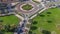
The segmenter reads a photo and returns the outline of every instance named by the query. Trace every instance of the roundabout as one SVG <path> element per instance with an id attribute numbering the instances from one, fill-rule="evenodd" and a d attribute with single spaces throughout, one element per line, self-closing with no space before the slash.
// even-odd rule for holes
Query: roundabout
<path id="1" fill-rule="evenodd" d="M 22 14 L 31 15 L 34 13 L 36 13 L 39 9 L 40 11 L 41 6 L 40 8 L 36 3 L 30 1 L 26 1 L 28 2 L 19 3 L 16 7 L 17 12 Z"/>
<path id="2" fill-rule="evenodd" d="M 10 1 L 9 2 L 2 2 L 2 3 L 10 3 L 8 4 L 8 9 L 13 10 L 14 11 L 14 15 L 17 16 L 18 18 L 21 19 L 21 21 L 19 20 L 20 22 L 18 22 L 19 23 L 18 26 L 17 26 L 18 28 L 16 28 L 17 30 L 16 30 L 16 33 L 15 33 L 15 30 L 14 30 L 14 34 L 16 34 L 17 33 L 18 34 L 25 32 L 24 30 L 26 30 L 27 27 L 26 26 L 27 23 L 29 23 L 29 17 L 39 11 L 38 10 L 40 10 L 41 7 L 37 5 L 37 4 L 31 1 L 23 1 L 23 2 L 19 2 L 18 3 L 14 5 L 15 1 L 13 2 L 13 1 L 10 2 Z M 16 6 L 14 8 L 10 9 L 11 7 L 10 7 L 10 4 L 11 6 Z M 13 22 L 13 20 L 12 21 L 11 23 Z M 30 29 L 29 28 L 27 30 Z M 15 12 L 15 11 L 17 11 Z M 18 13 L 20 13 L 18 14 Z M 20 16 L 20 15 L 22 15 Z M 17 19 L 16 20 L 17 21 Z M 18 12 L 18 13 L 17 12 Z M 10 14 L 10 13 L 9 13 Z M 23 17 L 23 18 L 22 18 Z M 10 18 L 11 19 L 11 18 Z M 12 18 L 13 19 L 13 18 Z M 7 23 L 7 22 L 6 22 Z M 9 22 L 8 22 L 9 23 Z M 22 32 L 21 32 L 22 31 Z"/>
<path id="3" fill-rule="evenodd" d="M 7 33 L 8 34 L 8 32 L 13 32 L 14 34 L 26 34 L 27 33 L 28 34 L 30 30 L 32 33 L 29 34 L 45 34 L 43 33 L 44 30 L 49 31 L 51 33 L 52 31 L 55 31 L 56 33 L 60 34 L 60 31 L 59 30 L 60 30 L 60 23 L 59 23 L 60 22 L 59 19 L 60 18 L 59 15 L 60 13 L 59 12 L 60 11 L 59 8 L 55 7 L 53 8 L 53 7 L 50 8 L 49 6 L 46 6 L 46 3 L 44 2 L 44 3 L 43 2 L 37 3 L 36 2 L 33 2 L 33 0 L 30 0 L 29 1 L 27 0 L 27 1 L 25 0 L 22 1 L 22 0 L 16 0 L 16 2 L 15 2 L 15 0 L 13 1 L 13 0 L 11 0 L 9 2 L 6 0 L 6 1 L 4 0 L 4 2 L 1 3 L 4 3 L 3 6 L 6 2 L 8 5 L 7 5 L 8 7 L 7 7 L 9 10 L 10 11 L 9 13 L 6 12 L 6 17 L 5 14 L 1 14 L 4 15 L 4 18 L 3 17 L 0 17 L 1 19 L 0 22 L 2 22 L 3 25 L 4 25 L 5 28 L 7 28 L 7 29 L 5 30 Z M 10 24 L 13 25 L 11 29 L 10 26 L 9 26 Z M 11 17 L 10 14 L 12 14 L 13 13 L 13 15 Z M 3 30 L 5 29 L 2 26 Z M 40 0 L 36 0 L 36 1 L 40 1 Z M 56 28 L 56 24 L 58 24 Z M 16 24 L 16 27 L 15 26 L 14 24 Z M 51 5 L 48 3 L 48 5 Z M 14 7 L 14 8 L 11 8 L 11 7 Z M 14 12 L 11 12 L 11 10 Z M 8 25 L 5 27 L 5 25 Z M 10 30 L 7 32 L 7 30 Z M 18 2 L 16 3 L 16 2 Z M 13 15 L 15 15 L 13 16 Z M 17 17 L 19 17 L 17 18 Z M 42 19 L 42 18 L 44 18 Z M 35 1 L 35 0 L 34 0 Z M 15 4 L 15 5 L 14 5 Z M 11 6 L 10 5 L 11 5 Z M 4 12 L 3 12 L 4 13 Z M 1 25 L 1 24 L 0 25 Z M 31 25 L 32 24 L 32 25 Z M 7 27 L 8 26 L 8 27 Z M 9 29 L 8 28 L 9 28 Z M 15 29 L 16 28 L 16 29 Z M 13 30 L 13 31 L 12 31 Z M 3 31 L 2 31 L 3 32 Z M 46 32 L 45 33 L 46 33 Z M 48 34 L 48 33 L 47 34 Z"/>

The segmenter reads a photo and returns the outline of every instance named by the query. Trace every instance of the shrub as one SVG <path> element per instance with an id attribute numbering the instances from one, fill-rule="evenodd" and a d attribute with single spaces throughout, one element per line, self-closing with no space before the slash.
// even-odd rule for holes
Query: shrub
<path id="1" fill-rule="evenodd" d="M 29 34 L 32 34 L 32 31 L 29 31 Z"/>
<path id="2" fill-rule="evenodd" d="M 38 16 L 44 17 L 46 16 L 42 14 Z"/>
<path id="3" fill-rule="evenodd" d="M 32 24 L 37 24 L 37 21 L 33 21 Z"/>
<path id="4" fill-rule="evenodd" d="M 0 31 L 0 34 L 4 34 L 4 32 Z"/>
<path id="5" fill-rule="evenodd" d="M 51 32 L 46 30 L 42 30 L 42 33 L 45 34 L 51 34 Z"/>
<path id="6" fill-rule="evenodd" d="M 3 20 L 0 20 L 0 22 L 3 22 Z"/>
<path id="7" fill-rule="evenodd" d="M 52 23 L 52 21 L 50 20 L 46 21 L 49 23 Z"/>
<path id="8" fill-rule="evenodd" d="M 47 12 L 47 14 L 51 14 L 51 12 Z"/>
<path id="9" fill-rule="evenodd" d="M 31 30 L 36 30 L 38 28 L 35 26 L 31 26 Z"/>

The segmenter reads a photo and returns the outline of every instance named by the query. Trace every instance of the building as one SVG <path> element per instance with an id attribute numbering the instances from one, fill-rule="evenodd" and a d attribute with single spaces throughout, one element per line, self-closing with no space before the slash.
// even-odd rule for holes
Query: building
<path id="1" fill-rule="evenodd" d="M 0 3 L 9 3 L 10 1 L 10 3 L 14 2 L 25 1 L 29 1 L 27 0 L 0 0 Z"/>
<path id="2" fill-rule="evenodd" d="M 20 1 L 18 0 L 0 0 L 0 3 L 10 3 Z"/>

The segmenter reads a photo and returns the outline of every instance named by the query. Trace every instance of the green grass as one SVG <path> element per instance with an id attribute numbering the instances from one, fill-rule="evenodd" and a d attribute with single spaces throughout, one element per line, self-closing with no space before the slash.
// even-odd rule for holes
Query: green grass
<path id="1" fill-rule="evenodd" d="M 27 4 L 21 7 L 25 10 L 31 10 L 33 7 L 31 5 Z"/>
<path id="2" fill-rule="evenodd" d="M 8 16 L 0 17 L 0 20 L 3 20 L 2 24 L 3 22 L 3 25 L 11 24 L 9 25 L 14 24 L 18 24 L 19 23 L 19 19 L 15 16 L 13 15 Z"/>
<path id="3" fill-rule="evenodd" d="M 1 23 L 3 24 L 1 25 L 9 25 L 7 24 L 12 25 L 13 24 L 18 25 L 18 24 L 20 20 L 21 19 L 19 19 L 15 16 L 13 15 L 8 16 L 0 17 L 0 20 L 3 20 L 3 22 L 0 22 Z M 14 34 L 11 32 L 5 32 L 5 34 Z"/>
<path id="4" fill-rule="evenodd" d="M 58 30 L 58 28 L 56 27 L 57 24 L 60 24 L 60 8 L 52 8 L 44 11 L 43 13 L 40 14 L 45 15 L 44 17 L 42 17 L 38 15 L 38 16 L 35 17 L 33 20 L 33 21 L 37 21 L 38 23 L 35 25 L 34 26 L 37 26 L 38 28 L 37 30 L 33 30 L 32 32 L 34 33 L 35 32 L 36 34 L 42 34 L 40 30 L 42 29 L 48 30 L 52 32 L 52 31 L 55 31 L 57 34 L 60 34 L 60 30 Z M 47 21 L 50 20 L 52 21 L 52 23 L 48 23 Z M 51 12 L 51 14 L 47 14 L 47 12 Z M 42 28 L 40 29 L 40 28 Z M 49 15 L 49 16 L 48 15 Z M 33 25 L 33 24 L 32 24 Z"/>
<path id="5" fill-rule="evenodd" d="M 11 32 L 5 32 L 5 34 L 14 34 Z"/>

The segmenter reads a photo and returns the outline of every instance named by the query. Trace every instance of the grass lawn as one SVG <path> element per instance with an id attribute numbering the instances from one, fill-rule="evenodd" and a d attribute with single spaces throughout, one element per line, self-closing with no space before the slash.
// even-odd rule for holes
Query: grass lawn
<path id="1" fill-rule="evenodd" d="M 3 25 L 11 24 L 9 25 L 13 24 L 17 24 L 16 25 L 19 23 L 19 19 L 15 16 L 13 15 L 8 16 L 0 17 L 0 20 L 3 20 L 2 24 L 3 22 Z"/>
<path id="2" fill-rule="evenodd" d="M 36 30 L 32 30 L 33 34 L 35 32 L 37 34 L 42 34 L 41 31 L 41 29 L 47 30 L 53 32 L 51 31 L 55 31 L 56 34 L 60 34 L 60 30 L 57 30 L 59 29 L 55 26 L 58 24 L 60 24 L 60 8 L 53 8 L 46 10 L 42 13 L 37 16 L 33 19 L 33 21 L 37 21 L 38 23 L 33 26 L 36 26 L 38 28 Z M 46 22 L 49 20 L 53 21 L 50 23 Z M 51 12 L 51 14 L 48 14 L 46 13 Z M 39 15 L 44 15 L 44 17 L 40 16 Z M 32 23 L 32 25 L 33 25 L 33 24 Z"/>
<path id="3" fill-rule="evenodd" d="M 33 7 L 31 5 L 27 4 L 21 7 L 25 10 L 31 10 Z"/>
<path id="4" fill-rule="evenodd" d="M 11 32 L 5 32 L 5 34 L 14 34 Z"/>
<path id="5" fill-rule="evenodd" d="M 8 16 L 0 17 L 0 21 L 1 20 L 4 22 L 0 22 L 1 23 L 3 24 L 1 25 L 9 25 L 7 24 L 12 25 L 13 24 L 18 25 L 18 24 L 20 20 L 21 19 L 19 19 L 15 16 L 13 15 Z M 8 32 L 4 33 L 7 34 L 12 34 L 14 33 Z"/>

